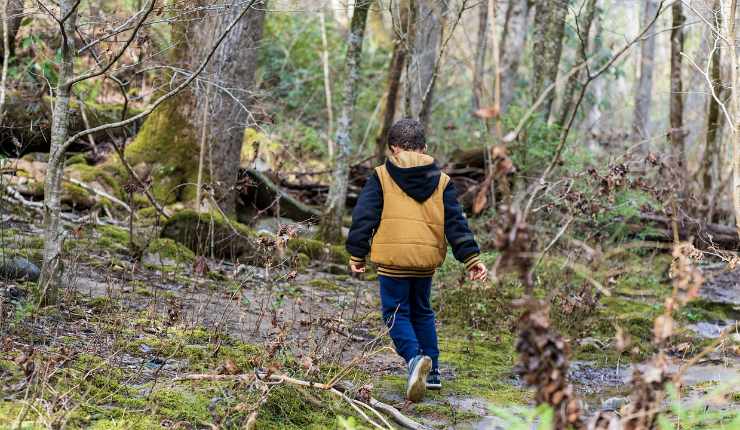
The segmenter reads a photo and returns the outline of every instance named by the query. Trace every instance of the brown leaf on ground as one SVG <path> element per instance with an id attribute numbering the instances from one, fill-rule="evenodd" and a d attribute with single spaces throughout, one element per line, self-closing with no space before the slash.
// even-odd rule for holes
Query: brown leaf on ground
<path id="1" fill-rule="evenodd" d="M 474 112 L 474 116 L 475 116 L 481 119 L 489 119 L 497 117 L 500 113 L 500 109 L 496 106 L 489 107 L 485 107 L 479 109 Z"/>

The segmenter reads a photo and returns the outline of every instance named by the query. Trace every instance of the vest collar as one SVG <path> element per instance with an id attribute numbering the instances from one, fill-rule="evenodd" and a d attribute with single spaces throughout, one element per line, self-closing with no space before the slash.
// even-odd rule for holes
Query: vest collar
<path id="1" fill-rule="evenodd" d="M 434 158 L 429 155 L 423 153 L 412 151 L 402 151 L 397 154 L 389 156 L 389 160 L 396 166 L 402 168 L 410 168 L 424 166 L 432 164 L 435 162 Z"/>

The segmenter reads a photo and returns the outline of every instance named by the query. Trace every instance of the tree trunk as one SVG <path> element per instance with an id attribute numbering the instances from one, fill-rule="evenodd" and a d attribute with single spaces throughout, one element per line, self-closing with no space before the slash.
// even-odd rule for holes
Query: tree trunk
<path id="1" fill-rule="evenodd" d="M 471 104 L 474 111 L 479 109 L 485 93 L 485 87 L 483 83 L 483 77 L 485 70 L 485 65 L 487 45 L 488 23 L 488 5 L 484 2 L 479 3 L 479 7 L 477 41 L 476 46 L 474 68 L 473 72 L 472 97 Z"/>
<path id="2" fill-rule="evenodd" d="M 542 92 L 556 80 L 561 57 L 565 23 L 568 10 L 568 1 L 561 1 L 537 0 L 534 20 L 533 63 L 540 66 L 534 68 L 534 73 L 532 85 L 532 101 L 537 100 Z M 551 91 L 542 104 L 540 110 L 545 120 L 549 119 L 555 92 Z"/>
<path id="3" fill-rule="evenodd" d="M 400 84 L 407 56 L 406 41 L 403 40 L 408 30 L 407 26 L 408 20 L 408 2 L 402 1 L 399 6 L 399 19 L 401 35 L 397 35 L 394 44 L 393 53 L 389 66 L 385 105 L 383 111 L 383 121 L 381 126 L 381 130 L 376 139 L 376 160 L 380 163 L 384 162 L 387 137 L 387 135 L 394 121 L 398 104 Z"/>
<path id="4" fill-rule="evenodd" d="M 710 196 L 712 191 L 714 165 L 713 160 L 718 156 L 719 140 L 722 128 L 720 106 L 715 97 L 711 96 L 708 99 L 708 103 L 706 123 L 705 146 L 702 162 L 701 172 L 704 196 Z M 722 30 L 721 14 L 718 14 L 716 28 L 708 29 L 713 41 L 712 47 L 712 51 L 709 61 L 711 61 L 710 73 L 711 89 L 709 90 L 719 98 L 722 90 L 721 73 L 721 39 L 713 32 Z M 713 10 L 716 11 L 721 8 L 720 0 L 715 0 Z"/>
<path id="5" fill-rule="evenodd" d="M 585 8 L 578 20 L 578 44 L 576 60 L 576 65 L 586 61 L 590 48 L 590 35 L 592 24 L 596 15 L 596 10 L 597 0 L 586 0 Z M 563 105 L 561 109 L 561 115 L 558 121 L 559 125 L 563 126 L 571 116 L 582 80 L 587 72 L 584 68 L 572 75 L 567 81 L 563 97 Z"/>
<path id="6" fill-rule="evenodd" d="M 213 99 L 210 104 L 209 141 L 213 147 L 212 162 L 218 168 L 213 171 L 211 180 L 216 200 L 224 212 L 230 215 L 235 213 L 236 195 L 235 189 L 240 165 L 240 156 L 244 138 L 244 128 L 254 124 L 244 106 L 253 105 L 251 94 L 254 88 L 254 79 L 257 66 L 259 44 L 261 40 L 267 1 L 256 3 L 252 11 L 233 28 L 216 52 L 211 62 L 210 71 L 219 78 L 222 88 L 240 88 L 228 94 L 224 91 L 212 91 Z M 233 7 L 228 12 L 219 17 L 218 27 L 224 27 L 240 14 L 241 8 Z"/>
<path id="7" fill-rule="evenodd" d="M 211 86 L 206 114 L 206 89 L 188 89 L 166 102 L 148 117 L 134 141 L 126 149 L 126 157 L 130 163 L 152 178 L 152 192 L 159 201 L 166 203 L 177 201 L 194 202 L 198 191 L 191 185 L 197 183 L 201 135 L 203 128 L 207 126 L 205 140 L 210 146 L 207 164 L 218 167 L 205 172 L 203 179 L 221 209 L 230 216 L 235 210 L 235 192 L 245 128 L 251 125 L 249 113 L 244 109 L 253 104 L 251 94 L 254 88 L 254 75 L 256 70 L 258 45 L 262 34 L 266 5 L 265 1 L 260 1 L 234 26 L 216 51 L 206 71 L 217 85 Z M 201 17 L 195 21 L 178 22 L 173 28 L 174 47 L 171 54 L 171 61 L 186 70 L 198 63 L 212 45 L 213 29 L 223 27 L 233 20 L 243 9 L 239 7 L 232 7 L 215 17 Z"/>
<path id="8" fill-rule="evenodd" d="M 734 44 L 737 39 L 736 22 L 736 18 L 737 4 L 736 0 L 722 1 L 723 24 L 726 40 L 729 40 L 732 45 L 727 51 L 730 60 L 731 80 L 731 101 L 734 116 L 734 120 L 732 126 L 732 135 L 733 141 L 732 150 L 732 172 L 733 176 L 732 193 L 732 202 L 735 215 L 736 231 L 740 237 L 740 130 L 738 126 L 740 123 L 740 95 L 738 67 L 740 67 L 740 63 L 738 63 L 738 56 Z"/>
<path id="9" fill-rule="evenodd" d="M 335 142 L 337 147 L 337 153 L 334 161 L 332 181 L 327 200 L 326 213 L 320 228 L 320 235 L 324 240 L 332 242 L 339 242 L 341 238 L 342 217 L 344 213 L 349 177 L 349 160 L 351 149 L 351 143 L 352 120 L 360 75 L 360 68 L 362 53 L 362 47 L 369 8 L 371 2 L 367 0 L 356 0 L 347 41 L 346 67 L 345 71 L 346 75 L 343 91 L 343 98 L 341 114 L 338 120 Z"/>
<path id="10" fill-rule="evenodd" d="M 413 20 L 413 29 L 410 33 L 409 43 L 411 47 L 411 54 L 408 59 L 406 82 L 407 98 L 410 110 L 406 114 L 411 117 L 416 118 L 426 127 L 430 116 L 434 90 L 434 71 L 439 51 L 446 18 L 447 4 L 446 0 L 426 0 L 413 2 L 411 15 Z"/>
<path id="11" fill-rule="evenodd" d="M 529 6 L 529 0 L 509 0 L 505 20 L 504 27 L 502 31 L 500 49 L 500 56 L 501 64 L 500 68 L 501 78 L 501 108 L 503 114 L 506 110 L 513 99 L 517 88 L 517 83 L 519 79 L 519 66 L 526 43 L 528 28 Z"/>
<path id="12" fill-rule="evenodd" d="M 78 3 L 73 0 L 61 0 L 60 5 L 60 17 L 67 17 L 62 26 L 61 49 L 61 63 L 59 68 L 58 79 L 59 85 L 56 91 L 54 102 L 51 132 L 51 148 L 45 181 L 44 204 L 43 209 L 44 247 L 42 267 L 39 283 L 41 290 L 41 303 L 46 304 L 56 304 L 61 281 L 62 267 L 61 257 L 64 235 L 60 221 L 62 184 L 64 164 L 64 150 L 63 145 L 68 138 L 69 128 L 70 104 L 72 86 L 68 83 L 74 73 L 75 45 L 75 33 Z"/>
<path id="13" fill-rule="evenodd" d="M 22 21 L 24 8 L 23 7 L 23 0 L 7 0 L 5 11 L 6 17 L 8 24 L 8 39 L 10 58 L 15 57 L 15 53 L 16 45 L 15 41 Z M 4 54 L 4 48 L 2 44 L 0 44 L 0 58 L 2 58 Z M 3 34 L 4 28 L 0 28 L 0 35 Z M 3 21 L 0 26 L 4 27 L 5 23 Z"/>
<path id="14" fill-rule="evenodd" d="M 639 81 L 635 93 L 635 101 L 632 130 L 634 139 L 638 139 L 645 140 L 650 134 L 650 110 L 652 98 L 653 76 L 655 48 L 655 32 L 652 28 L 644 37 L 640 44 L 640 72 Z M 643 29 L 651 20 L 657 11 L 657 0 L 645 0 L 643 9 L 642 22 Z"/>
<path id="15" fill-rule="evenodd" d="M 672 7 L 671 53 L 670 74 L 670 85 L 671 89 L 670 102 L 670 138 L 674 153 L 677 157 L 679 165 L 681 169 L 686 169 L 685 150 L 685 143 L 683 125 L 683 93 L 682 70 L 682 55 L 684 40 L 684 27 L 685 17 L 683 13 L 681 2 L 675 2 Z"/>

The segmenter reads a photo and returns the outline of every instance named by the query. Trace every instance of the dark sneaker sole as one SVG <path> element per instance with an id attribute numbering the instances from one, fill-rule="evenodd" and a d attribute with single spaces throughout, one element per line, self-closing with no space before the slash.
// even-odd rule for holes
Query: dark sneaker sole
<path id="1" fill-rule="evenodd" d="M 442 386 L 442 384 L 440 383 L 435 383 L 437 384 L 431 383 L 433 384 L 427 383 L 426 385 L 426 389 L 431 390 L 441 390 Z"/>
<path id="2" fill-rule="evenodd" d="M 409 377 L 406 394 L 407 399 L 412 402 L 419 402 L 423 397 L 427 388 L 426 383 L 426 379 L 431 369 L 432 363 L 431 358 L 424 356 L 426 357 L 421 358 L 419 363 L 414 368 L 411 375 Z"/>

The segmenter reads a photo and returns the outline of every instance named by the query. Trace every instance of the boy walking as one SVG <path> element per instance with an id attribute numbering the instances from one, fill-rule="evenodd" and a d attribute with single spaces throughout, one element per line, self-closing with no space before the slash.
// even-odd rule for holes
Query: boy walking
<path id="1" fill-rule="evenodd" d="M 445 259 L 448 241 L 457 260 L 464 263 L 471 280 L 485 280 L 488 272 L 478 258 L 480 251 L 457 199 L 455 188 L 446 174 L 442 173 L 432 157 L 426 154 L 426 142 L 422 125 L 417 120 L 403 119 L 392 126 L 388 135 L 388 145 L 391 155 L 384 165 L 377 167 L 362 191 L 354 210 L 346 247 L 351 256 L 350 266 L 353 272 L 360 273 L 365 271 L 365 259 L 369 255 L 370 261 L 377 265 L 383 319 L 390 329 L 390 334 L 397 352 L 408 363 L 407 399 L 415 402 L 421 400 L 426 389 L 441 389 L 438 361 L 439 354 L 434 314 L 430 302 L 432 275 Z"/>

